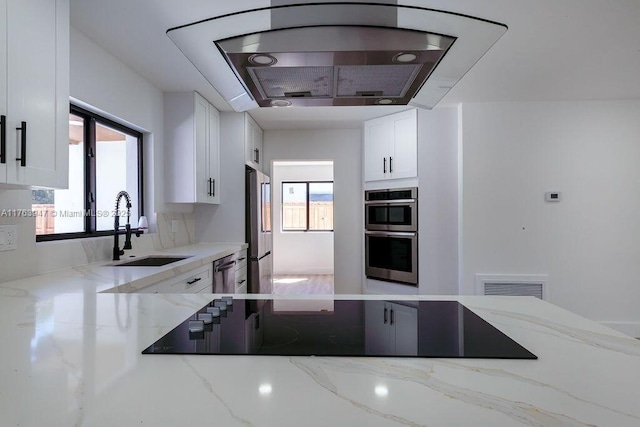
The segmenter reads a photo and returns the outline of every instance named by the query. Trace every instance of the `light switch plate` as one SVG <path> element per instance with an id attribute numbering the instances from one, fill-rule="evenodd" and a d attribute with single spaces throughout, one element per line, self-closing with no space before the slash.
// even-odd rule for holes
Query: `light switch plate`
<path id="1" fill-rule="evenodd" d="M 0 227 L 0 251 L 8 251 L 17 249 L 17 225 L 4 225 Z"/>

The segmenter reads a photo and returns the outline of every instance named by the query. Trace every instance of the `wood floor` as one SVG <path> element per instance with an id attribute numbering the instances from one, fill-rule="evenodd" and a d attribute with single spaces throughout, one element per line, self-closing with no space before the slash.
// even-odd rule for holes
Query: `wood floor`
<path id="1" fill-rule="evenodd" d="M 300 295 L 323 294 L 334 294 L 334 275 L 278 275 L 273 277 L 273 290 L 274 294 L 283 295 Z"/>

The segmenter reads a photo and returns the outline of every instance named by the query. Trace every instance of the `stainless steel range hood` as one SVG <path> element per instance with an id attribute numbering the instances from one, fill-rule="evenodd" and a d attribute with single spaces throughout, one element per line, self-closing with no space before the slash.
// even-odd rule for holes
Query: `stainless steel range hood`
<path id="1" fill-rule="evenodd" d="M 294 105 L 298 106 L 404 105 L 408 104 L 455 40 L 451 37 L 411 30 L 379 27 L 344 26 L 320 26 L 277 30 L 232 38 L 216 43 L 238 76 L 261 107 Z"/>
<path id="2" fill-rule="evenodd" d="M 212 18 L 168 30 L 167 34 L 235 111 L 243 111 L 258 107 L 300 106 L 407 105 L 432 108 L 496 41 L 507 29 L 501 24 L 447 12 L 393 4 L 335 3 L 313 3 L 308 4 L 280 5 Z"/>

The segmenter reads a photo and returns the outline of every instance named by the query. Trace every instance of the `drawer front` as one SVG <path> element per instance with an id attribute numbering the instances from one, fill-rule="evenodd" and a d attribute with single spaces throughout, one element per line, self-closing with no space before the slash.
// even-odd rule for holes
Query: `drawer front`
<path id="1" fill-rule="evenodd" d="M 184 273 L 189 275 L 172 285 L 169 293 L 197 293 L 202 290 L 208 288 L 210 293 L 212 292 L 213 276 L 213 266 L 208 267 L 194 272 Z"/>
<path id="2" fill-rule="evenodd" d="M 137 293 L 158 293 L 162 294 L 179 293 L 185 293 L 212 292 L 213 276 L 213 264 L 205 266 L 183 273 L 172 278 L 161 281 L 141 289 Z"/>
<path id="3" fill-rule="evenodd" d="M 235 289 L 235 293 L 240 294 L 246 294 L 247 292 L 247 274 L 246 265 L 245 267 L 237 271 L 236 272 Z"/>
<path id="4" fill-rule="evenodd" d="M 236 272 L 243 268 L 246 268 L 248 259 L 247 251 L 246 249 L 236 253 L 234 257 L 234 260 L 236 260 L 235 269 Z M 236 273 L 237 277 L 238 273 Z"/>

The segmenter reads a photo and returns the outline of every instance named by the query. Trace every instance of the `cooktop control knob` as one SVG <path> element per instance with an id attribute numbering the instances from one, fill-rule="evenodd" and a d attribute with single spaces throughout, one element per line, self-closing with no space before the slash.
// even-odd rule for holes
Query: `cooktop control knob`
<path id="1" fill-rule="evenodd" d="M 189 332 L 200 332 L 204 331 L 204 322 L 201 320 L 192 320 L 190 321 L 189 322 Z"/>
<path id="2" fill-rule="evenodd" d="M 207 324 L 211 324 L 213 320 L 213 317 L 211 313 L 199 313 L 198 316 L 198 320 L 202 320 L 205 325 Z"/>
<path id="3" fill-rule="evenodd" d="M 220 308 L 221 313 L 227 311 L 227 304 L 225 301 L 217 300 L 215 301 L 214 302 L 214 307 L 216 307 Z"/>
<path id="4" fill-rule="evenodd" d="M 223 301 L 227 303 L 227 306 L 232 306 L 233 304 L 233 297 L 229 296 L 226 296 L 221 298 L 222 300 Z"/>
<path id="5" fill-rule="evenodd" d="M 214 317 L 219 317 L 220 315 L 220 308 L 218 307 L 207 307 L 207 313 L 211 314 L 213 318 Z"/>

